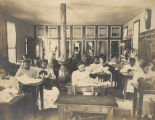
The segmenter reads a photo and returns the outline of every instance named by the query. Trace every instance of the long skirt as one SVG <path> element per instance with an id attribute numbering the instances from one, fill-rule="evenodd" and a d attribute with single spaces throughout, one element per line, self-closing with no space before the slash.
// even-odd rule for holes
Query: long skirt
<path id="1" fill-rule="evenodd" d="M 53 108 L 57 108 L 57 105 L 55 105 L 55 101 L 56 101 L 59 95 L 59 91 L 57 87 L 53 87 L 50 89 L 45 89 L 44 87 L 43 92 L 43 109 Z M 39 93 L 38 100 L 38 106 L 39 110 L 41 110 L 41 106 L 40 95 Z"/>

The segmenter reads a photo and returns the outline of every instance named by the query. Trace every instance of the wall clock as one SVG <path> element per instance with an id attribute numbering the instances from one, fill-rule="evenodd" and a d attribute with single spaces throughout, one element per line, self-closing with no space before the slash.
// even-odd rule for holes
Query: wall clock
<path id="1" fill-rule="evenodd" d="M 150 29 L 151 25 L 151 16 L 152 10 L 150 9 L 146 9 L 144 17 L 145 23 L 145 27 L 146 29 Z"/>

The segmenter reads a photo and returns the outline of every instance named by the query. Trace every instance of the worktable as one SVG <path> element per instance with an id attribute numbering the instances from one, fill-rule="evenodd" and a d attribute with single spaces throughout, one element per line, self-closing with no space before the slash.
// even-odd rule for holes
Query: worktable
<path id="1" fill-rule="evenodd" d="M 132 85 L 134 88 L 134 92 L 133 107 L 133 115 L 136 115 L 136 112 L 137 108 L 136 110 L 137 102 L 137 93 L 139 93 L 139 101 L 138 108 L 139 106 L 138 116 L 138 120 L 141 120 L 142 116 L 143 102 L 143 95 L 146 94 L 155 94 L 155 89 L 150 90 L 152 89 L 148 90 L 141 89 L 138 87 L 138 83 L 133 83 Z"/>
<path id="2" fill-rule="evenodd" d="M 62 96 L 59 96 L 58 100 L 56 102 L 57 106 L 58 104 L 59 120 L 65 120 L 72 119 L 66 114 L 69 113 L 77 113 L 75 114 L 82 113 L 101 113 L 105 115 L 106 115 L 108 120 L 111 120 L 113 116 L 113 109 L 118 107 L 118 106 L 114 97 L 112 96 L 88 96 L 72 95 L 66 95 Z M 78 120 L 78 118 L 76 119 Z"/>

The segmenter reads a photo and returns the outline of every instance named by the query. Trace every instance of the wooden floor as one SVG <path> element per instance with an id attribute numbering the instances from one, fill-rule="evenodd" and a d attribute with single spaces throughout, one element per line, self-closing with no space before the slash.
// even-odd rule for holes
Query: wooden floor
<path id="1" fill-rule="evenodd" d="M 33 117 L 33 114 L 29 114 L 25 116 L 24 116 L 23 120 L 58 120 L 58 113 L 57 109 L 49 109 L 47 110 L 39 111 L 37 114 L 36 118 Z M 115 109 L 114 114 L 114 119 L 112 120 L 137 120 L 137 118 L 135 117 L 130 116 L 128 111 L 117 110 L 117 112 Z M 75 120 L 75 118 L 71 119 L 74 120 Z"/>

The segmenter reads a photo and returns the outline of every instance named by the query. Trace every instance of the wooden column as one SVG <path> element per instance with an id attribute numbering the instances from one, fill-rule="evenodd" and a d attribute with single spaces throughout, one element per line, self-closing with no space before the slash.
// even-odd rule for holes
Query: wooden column
<path id="1" fill-rule="evenodd" d="M 61 62 L 66 62 L 66 4 L 62 3 L 60 7 L 61 15 L 61 42 L 60 40 L 61 48 Z"/>
<path id="2" fill-rule="evenodd" d="M 67 68 L 66 55 L 66 4 L 62 3 L 60 7 L 61 17 L 61 38 L 60 42 L 61 46 L 60 44 L 61 48 L 60 47 L 61 51 L 61 57 L 60 57 L 61 59 L 60 64 L 61 62 L 61 67 L 59 71 L 59 81 L 65 81 L 69 79 L 69 76 Z"/>

